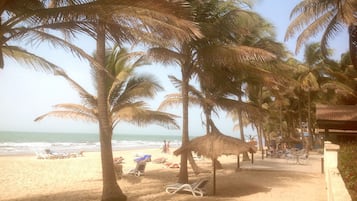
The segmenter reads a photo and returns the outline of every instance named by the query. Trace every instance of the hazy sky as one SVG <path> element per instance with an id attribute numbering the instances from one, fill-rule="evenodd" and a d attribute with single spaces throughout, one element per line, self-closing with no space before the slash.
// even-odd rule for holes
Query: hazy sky
<path id="1" fill-rule="evenodd" d="M 28 131 L 51 132 L 89 132 L 94 133 L 98 132 L 98 125 L 91 123 L 53 118 L 48 118 L 38 122 L 32 121 L 38 116 L 52 110 L 52 106 L 59 103 L 80 103 L 77 93 L 64 79 L 39 71 L 33 71 L 30 67 L 5 58 L 5 68 L 0 71 L 0 131 Z M 64 67 L 67 73 L 75 80 L 80 83 L 89 91 L 93 91 L 91 77 L 89 73 L 89 65 L 86 61 L 77 59 L 70 54 L 63 51 L 58 48 L 54 48 L 41 44 L 41 45 L 30 49 L 26 45 L 26 49 L 47 59 L 52 62 Z M 256 5 L 254 9 L 269 21 L 276 27 L 277 37 L 278 41 L 283 42 L 286 29 L 290 21 L 289 16 L 291 10 L 300 0 L 260 0 Z M 143 67 L 143 71 L 146 71 L 157 76 L 167 91 L 159 93 L 155 100 L 150 101 L 152 109 L 156 109 L 165 95 L 173 92 L 177 92 L 168 80 L 167 75 L 175 75 L 180 78 L 179 68 L 171 66 L 165 68 L 158 65 Z M 122 133 L 157 134 L 181 134 L 180 130 L 170 130 L 157 126 L 151 126 L 139 128 L 134 125 L 126 124 L 118 124 L 116 131 Z M 190 134 L 195 135 L 204 134 L 204 127 L 201 123 L 203 115 L 199 109 L 190 109 Z M 336 53 L 334 58 L 339 58 L 340 54 L 348 50 L 348 45 L 347 28 L 344 32 L 338 35 L 331 44 L 331 48 L 335 49 Z M 233 124 L 231 120 L 226 118 L 225 114 L 221 114 L 220 118 L 215 121 L 219 129 L 224 133 L 232 135 L 237 135 L 237 131 L 233 131 Z M 85 50 L 90 54 L 94 53 L 95 41 L 88 39 L 82 39 L 79 46 Z M 295 39 L 291 39 L 285 43 L 288 49 L 293 53 L 295 49 Z M 180 115 L 182 110 L 180 106 L 169 110 L 171 112 Z M 253 133 L 249 128 L 246 134 Z M 302 60 L 301 52 L 297 57 Z M 177 121 L 181 124 L 182 120 L 180 117 Z"/>

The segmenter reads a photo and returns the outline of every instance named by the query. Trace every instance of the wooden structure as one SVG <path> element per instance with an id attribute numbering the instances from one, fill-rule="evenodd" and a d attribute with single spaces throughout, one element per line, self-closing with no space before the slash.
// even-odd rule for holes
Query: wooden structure
<path id="1" fill-rule="evenodd" d="M 320 134 L 329 135 L 352 135 L 357 137 L 357 105 L 316 105 L 316 119 Z"/>

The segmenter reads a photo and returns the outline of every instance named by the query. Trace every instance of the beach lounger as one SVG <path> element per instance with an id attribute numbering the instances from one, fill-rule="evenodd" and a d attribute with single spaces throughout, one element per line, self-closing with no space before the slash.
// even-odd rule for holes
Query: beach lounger
<path id="1" fill-rule="evenodd" d="M 51 156 L 46 153 L 40 152 L 35 152 L 36 154 L 36 158 L 39 159 L 49 159 L 50 157 Z"/>
<path id="2" fill-rule="evenodd" d="M 138 162 L 137 162 L 136 166 L 134 169 L 128 170 L 130 171 L 126 174 L 129 174 L 134 175 L 139 177 L 140 176 L 144 175 L 145 173 L 146 161 L 140 161 Z"/>
<path id="3" fill-rule="evenodd" d="M 199 196 L 201 197 L 206 194 L 206 192 L 204 188 L 208 181 L 207 179 L 202 179 L 190 184 L 181 184 L 179 183 L 167 185 L 165 191 L 168 193 L 174 194 L 178 192 L 188 192 L 192 193 L 192 195 L 196 197 Z"/>

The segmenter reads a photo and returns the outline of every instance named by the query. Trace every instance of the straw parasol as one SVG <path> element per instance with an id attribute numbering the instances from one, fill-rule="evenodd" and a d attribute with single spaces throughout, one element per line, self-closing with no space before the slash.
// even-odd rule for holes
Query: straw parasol
<path id="1" fill-rule="evenodd" d="M 215 127 L 213 123 L 211 123 L 212 127 L 212 131 L 203 136 L 195 138 L 185 145 L 181 147 L 174 151 L 174 155 L 179 155 L 183 152 L 188 151 L 193 151 L 199 154 L 212 159 L 213 173 L 213 193 L 215 196 L 216 180 L 215 175 L 216 171 L 215 166 L 215 162 L 218 157 L 222 155 L 239 155 L 240 153 L 247 152 L 256 153 L 256 147 L 252 144 L 246 143 L 239 139 L 229 136 L 223 134 Z"/>

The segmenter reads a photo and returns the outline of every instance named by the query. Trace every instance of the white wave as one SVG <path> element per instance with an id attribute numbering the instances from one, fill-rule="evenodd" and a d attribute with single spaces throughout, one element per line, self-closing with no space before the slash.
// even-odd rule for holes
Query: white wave
<path id="1" fill-rule="evenodd" d="M 100 151 L 100 142 L 0 142 L 0 155 L 23 154 L 34 154 L 38 152 L 42 151 L 46 149 L 49 149 L 56 152 L 66 152 L 89 151 Z M 112 140 L 112 144 L 113 150 L 121 150 L 147 148 L 158 148 L 162 147 L 163 142 L 155 141 L 131 140 Z M 169 143 L 173 147 L 180 147 L 180 141 L 174 141 Z"/>

